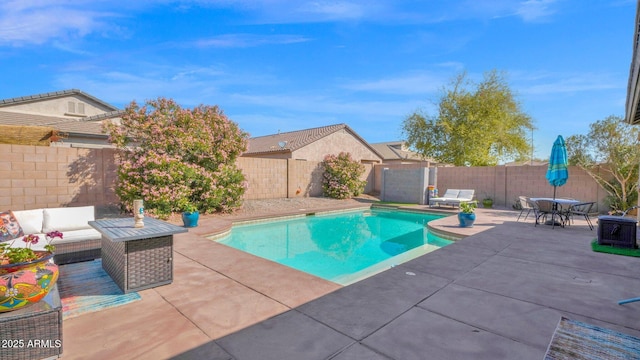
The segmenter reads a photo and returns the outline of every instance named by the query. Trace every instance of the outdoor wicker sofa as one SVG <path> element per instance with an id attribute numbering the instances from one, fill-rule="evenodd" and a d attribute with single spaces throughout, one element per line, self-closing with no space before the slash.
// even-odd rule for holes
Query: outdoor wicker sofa
<path id="1" fill-rule="evenodd" d="M 471 189 L 447 189 L 444 195 L 441 197 L 429 198 L 429 206 L 439 205 L 447 205 L 457 207 L 459 207 L 461 202 L 478 202 L 473 200 L 475 192 L 475 190 Z"/>
<path id="2" fill-rule="evenodd" d="M 95 206 L 83 206 L 81 207 L 67 207 L 12 211 L 21 228 L 25 235 L 32 234 L 38 234 L 42 241 L 32 245 L 32 250 L 43 250 L 46 243 L 45 234 L 52 231 L 59 231 L 63 233 L 63 239 L 56 238 L 51 243 L 55 248 L 54 262 L 59 265 L 76 262 L 92 260 L 101 257 L 101 234 L 87 223 L 95 220 Z M 23 241 L 15 241 L 12 246 L 24 246 Z"/>
<path id="3" fill-rule="evenodd" d="M 5 342 L 5 346 L 0 346 L 0 359 L 57 359 L 63 352 L 62 334 L 63 330 L 62 306 L 59 295 L 57 285 L 54 285 L 50 292 L 39 302 L 16 310 L 0 313 L 0 338 Z"/>

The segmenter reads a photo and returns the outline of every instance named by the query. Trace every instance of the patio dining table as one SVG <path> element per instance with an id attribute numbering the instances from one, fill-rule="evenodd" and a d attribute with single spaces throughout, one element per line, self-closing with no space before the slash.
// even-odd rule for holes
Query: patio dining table
<path id="1" fill-rule="evenodd" d="M 567 207 L 567 211 L 571 206 L 583 203 L 579 200 L 574 199 L 558 198 L 554 198 L 538 197 L 529 199 L 537 203 L 539 201 L 548 201 L 553 203 L 552 220 L 544 223 L 547 225 L 551 225 L 556 226 L 555 218 L 556 214 L 559 215 L 562 222 L 561 226 L 564 227 L 564 222 L 562 219 L 564 207 Z"/>

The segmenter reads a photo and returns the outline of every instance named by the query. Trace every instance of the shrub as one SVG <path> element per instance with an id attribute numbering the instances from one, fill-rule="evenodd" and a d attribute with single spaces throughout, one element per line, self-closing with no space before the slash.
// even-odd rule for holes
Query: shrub
<path id="1" fill-rule="evenodd" d="M 118 179 L 115 191 L 125 209 L 130 209 L 133 199 L 144 199 L 145 211 L 165 219 L 170 213 L 182 211 L 181 207 L 186 202 L 193 204 L 202 212 L 229 211 L 241 205 L 241 199 L 247 187 L 244 176 L 235 164 L 235 160 L 247 147 L 247 134 L 240 130 L 236 124 L 227 118 L 217 106 L 199 106 L 193 109 L 183 109 L 172 100 L 161 98 L 148 102 L 140 108 L 134 101 L 126 108 L 120 124 L 105 124 L 105 130 L 109 132 L 109 141 L 118 148 Z"/>
<path id="2" fill-rule="evenodd" d="M 477 206 L 476 202 L 461 202 L 459 205 L 460 210 L 462 213 L 466 213 L 469 214 L 474 213 Z"/>
<path id="3" fill-rule="evenodd" d="M 338 155 L 326 155 L 323 164 L 325 169 L 322 183 L 324 196 L 339 199 L 345 199 L 360 195 L 364 190 L 366 182 L 359 178 L 365 172 L 365 167 L 352 159 L 349 153 L 342 152 Z"/>

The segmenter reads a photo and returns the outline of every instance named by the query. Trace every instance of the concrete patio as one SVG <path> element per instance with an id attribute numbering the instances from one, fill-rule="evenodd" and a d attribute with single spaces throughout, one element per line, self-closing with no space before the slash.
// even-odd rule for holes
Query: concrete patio
<path id="1" fill-rule="evenodd" d="M 174 280 L 172 284 L 140 292 L 142 300 L 118 307 L 65 320 L 63 324 L 63 359 L 403 359 L 542 359 L 561 316 L 602 326 L 640 337 L 640 302 L 619 306 L 617 300 L 640 296 L 640 258 L 592 252 L 589 243 L 598 235 L 579 220 L 565 228 L 534 225 L 532 219 L 516 222 L 518 212 L 504 209 L 478 209 L 476 225 L 472 228 L 460 229 L 454 216 L 430 224 L 438 231 L 470 235 L 453 244 L 346 287 L 340 286 L 213 242 L 203 236 L 227 231 L 237 218 L 212 216 L 202 218 L 199 226 L 174 237 Z M 354 201 L 336 202 L 332 208 L 352 208 L 370 205 Z M 307 213 L 327 209 L 291 209 L 280 214 Z M 276 211 L 263 216 L 277 216 Z"/>

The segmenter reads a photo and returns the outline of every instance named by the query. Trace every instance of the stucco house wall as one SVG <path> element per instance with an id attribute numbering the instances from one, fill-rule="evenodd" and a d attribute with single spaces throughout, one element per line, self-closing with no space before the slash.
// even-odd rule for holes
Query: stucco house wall
<path id="1" fill-rule="evenodd" d="M 88 94 L 76 89 L 66 90 L 7 99 L 0 99 L 0 125 L 17 126 L 38 126 L 52 128 L 56 133 L 52 144 L 59 147 L 76 147 L 99 148 L 110 147 L 107 136 L 102 130 L 102 121 L 118 121 L 124 111 Z"/>
<path id="2" fill-rule="evenodd" d="M 353 159 L 364 164 L 371 163 L 381 163 L 383 159 L 381 155 L 354 131 L 345 124 L 336 124 L 326 126 L 255 137 L 249 139 L 248 150 L 241 156 L 246 157 L 291 159 L 322 162 L 327 154 L 337 155 L 341 152 L 349 152 Z"/>
<path id="3" fill-rule="evenodd" d="M 336 155 L 341 152 L 349 152 L 354 160 L 362 162 L 382 162 L 381 158 L 367 147 L 367 145 L 358 140 L 354 136 L 344 129 L 342 129 L 320 139 L 312 143 L 292 152 L 292 159 L 303 159 L 309 161 L 323 161 L 325 155 L 332 154 Z"/>

